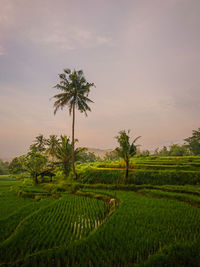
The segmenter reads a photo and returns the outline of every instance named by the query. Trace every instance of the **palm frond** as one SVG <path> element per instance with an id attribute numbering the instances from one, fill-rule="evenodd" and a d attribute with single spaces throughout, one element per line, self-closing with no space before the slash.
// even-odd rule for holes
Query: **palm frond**
<path id="1" fill-rule="evenodd" d="M 88 103 L 93 103 L 93 101 L 92 100 L 88 98 L 89 90 L 90 92 L 90 87 L 94 86 L 94 83 L 88 83 L 85 78 L 82 70 L 73 70 L 73 72 L 69 69 L 64 69 L 64 73 L 60 74 L 59 73 L 60 83 L 57 84 L 53 87 L 62 91 L 64 93 L 57 94 L 52 97 L 56 100 L 54 104 L 54 113 L 55 115 L 59 108 L 60 109 L 62 110 L 65 106 L 68 106 L 70 116 L 72 113 L 72 108 L 74 104 L 80 112 L 84 112 L 87 117 L 87 111 L 91 111 L 90 107 L 89 107 Z"/>
<path id="2" fill-rule="evenodd" d="M 140 138 L 142 137 L 140 136 L 136 137 L 133 141 L 133 144 Z"/>
<path id="3" fill-rule="evenodd" d="M 67 69 L 64 69 L 64 72 L 69 75 L 70 73 L 71 75 L 71 70 L 69 68 L 65 68 Z"/>

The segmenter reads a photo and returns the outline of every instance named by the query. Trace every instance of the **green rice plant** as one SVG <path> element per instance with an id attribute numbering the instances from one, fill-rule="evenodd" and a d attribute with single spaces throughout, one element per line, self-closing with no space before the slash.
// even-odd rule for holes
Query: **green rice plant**
<path id="1" fill-rule="evenodd" d="M 149 196 L 162 197 L 174 199 L 176 199 L 180 201 L 184 201 L 200 207 L 200 194 L 199 196 L 188 194 L 173 192 L 168 192 L 159 190 L 147 189 L 142 189 L 137 192 L 142 193 L 149 195 Z"/>
<path id="2" fill-rule="evenodd" d="M 129 173 L 129 178 L 127 179 L 127 183 L 131 184 L 144 184 L 161 185 L 172 184 L 176 185 L 193 184 L 200 184 L 200 171 L 161 171 L 149 170 L 130 170 Z M 78 176 L 78 180 L 82 183 L 93 184 L 97 183 L 110 184 L 119 184 L 123 182 L 124 170 L 120 169 L 98 168 L 84 168 L 84 170 L 77 171 Z"/>
<path id="3" fill-rule="evenodd" d="M 69 244 L 77 239 L 84 238 L 104 220 L 102 214 L 106 215 L 109 211 L 109 206 L 100 200 L 68 194 L 64 194 L 60 200 L 54 202 L 50 205 L 39 210 L 24 218 L 15 230 L 6 240 L 2 242 L 0 246 L 2 258 L 1 261 L 4 262 L 14 261 L 19 258 L 23 258 L 42 249 L 49 249 Z M 95 224 L 89 222 L 93 220 L 97 223 Z M 23 242 L 19 242 L 19 240 L 23 240 Z"/>
<path id="4" fill-rule="evenodd" d="M 54 201 L 53 199 L 49 198 L 46 199 L 39 202 L 33 201 L 28 201 L 21 203 L 17 201 L 15 204 L 16 204 L 15 209 L 11 214 L 4 218 L 0 219 L 0 242 L 1 242 L 7 238 L 14 232 L 16 228 L 24 218 L 25 218 L 36 211 L 44 207 L 45 207 Z M 20 207 L 18 206 L 19 204 L 20 206 Z"/>
<path id="5" fill-rule="evenodd" d="M 63 266 L 131 266 L 137 264 L 141 264 L 153 255 L 156 255 L 160 251 L 164 251 L 173 244 L 182 244 L 182 248 L 189 246 L 193 242 L 198 242 L 200 230 L 200 209 L 174 200 L 151 198 L 151 197 L 139 195 L 133 192 L 126 192 L 120 191 L 116 192 L 106 192 L 116 196 L 120 199 L 120 205 L 116 212 L 96 231 L 87 238 L 71 243 L 68 247 L 64 247 L 55 249 L 50 252 L 46 251 L 36 254 L 32 257 L 27 257 L 20 261 L 15 262 L 22 266 L 26 266 L 34 261 L 43 262 L 46 260 L 46 265 L 50 265 L 55 260 L 61 262 Z M 192 249 L 188 253 L 190 257 L 190 262 L 192 259 Z M 173 255 L 178 255 L 178 245 Z M 106 191 L 102 190 L 97 192 L 104 194 Z M 176 260 L 173 257 L 171 250 L 171 259 Z M 148 265 L 151 266 L 160 266 L 158 265 Z"/>
<path id="6" fill-rule="evenodd" d="M 199 156 L 181 157 L 158 157 L 151 156 L 147 157 L 134 157 L 130 159 L 130 169 L 139 169 L 160 170 L 168 170 L 166 169 L 173 170 L 178 170 L 199 171 L 200 169 L 200 158 Z M 111 168 L 120 169 L 125 167 L 124 164 L 122 160 L 118 160 L 116 161 L 108 161 L 98 162 L 87 164 L 83 164 L 76 166 L 80 169 L 83 166 L 87 167 L 106 168 Z"/>
<path id="7" fill-rule="evenodd" d="M 200 246 L 200 239 L 196 240 L 196 241 L 184 244 L 182 243 L 178 243 L 172 244 L 163 248 L 163 249 L 158 251 L 156 254 L 152 255 L 145 261 L 139 264 L 135 265 L 137 267 L 148 267 L 161 266 L 159 267 L 172 266 L 181 267 L 185 266 L 196 267 L 200 266 L 200 252 L 199 254 Z"/>

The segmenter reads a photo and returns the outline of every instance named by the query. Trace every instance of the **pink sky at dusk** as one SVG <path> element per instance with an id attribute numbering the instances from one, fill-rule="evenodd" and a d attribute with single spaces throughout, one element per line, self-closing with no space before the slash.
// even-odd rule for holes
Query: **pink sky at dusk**
<path id="1" fill-rule="evenodd" d="M 142 136 L 139 142 L 142 149 L 154 149 L 160 146 L 175 143 L 182 143 L 184 138 L 191 136 L 193 130 L 200 127 L 200 33 L 200 0 L 169 0 L 165 1 L 155 0 L 109 0 L 105 1 L 89 0 L 84 1 L 54 0 L 45 1 L 33 0 L 0 0 L 0 152 L 0 158 L 8 158 L 26 153 L 35 136 L 41 133 L 47 136 L 51 134 L 62 134 L 71 135 L 71 119 L 67 109 L 53 115 L 53 101 L 48 100 L 58 91 L 52 87 L 58 82 L 58 74 L 62 72 L 64 68 L 79 69 L 83 70 L 87 80 L 95 83 L 96 88 L 92 88 L 90 97 L 95 103 L 91 105 L 92 111 L 86 119 L 83 114 L 77 114 L 75 133 L 80 146 L 103 148 L 115 148 L 117 144 L 114 138 L 120 130 L 131 129 L 131 137 Z"/>

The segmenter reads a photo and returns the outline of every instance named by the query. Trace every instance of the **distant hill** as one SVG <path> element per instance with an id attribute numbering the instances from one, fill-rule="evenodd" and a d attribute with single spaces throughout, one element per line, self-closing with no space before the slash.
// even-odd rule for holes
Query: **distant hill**
<path id="1" fill-rule="evenodd" d="M 105 155 L 105 153 L 113 151 L 113 149 L 105 149 L 91 148 L 87 148 L 89 153 L 90 152 L 91 152 L 95 154 L 95 156 L 98 156 L 103 158 Z"/>

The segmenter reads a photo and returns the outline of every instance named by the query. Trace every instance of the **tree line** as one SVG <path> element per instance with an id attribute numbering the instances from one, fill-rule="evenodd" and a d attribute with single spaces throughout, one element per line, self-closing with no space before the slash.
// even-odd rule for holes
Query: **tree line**
<path id="1" fill-rule="evenodd" d="M 4 175 L 9 173 L 9 162 L 8 161 L 4 161 L 0 159 L 0 175 Z"/>

